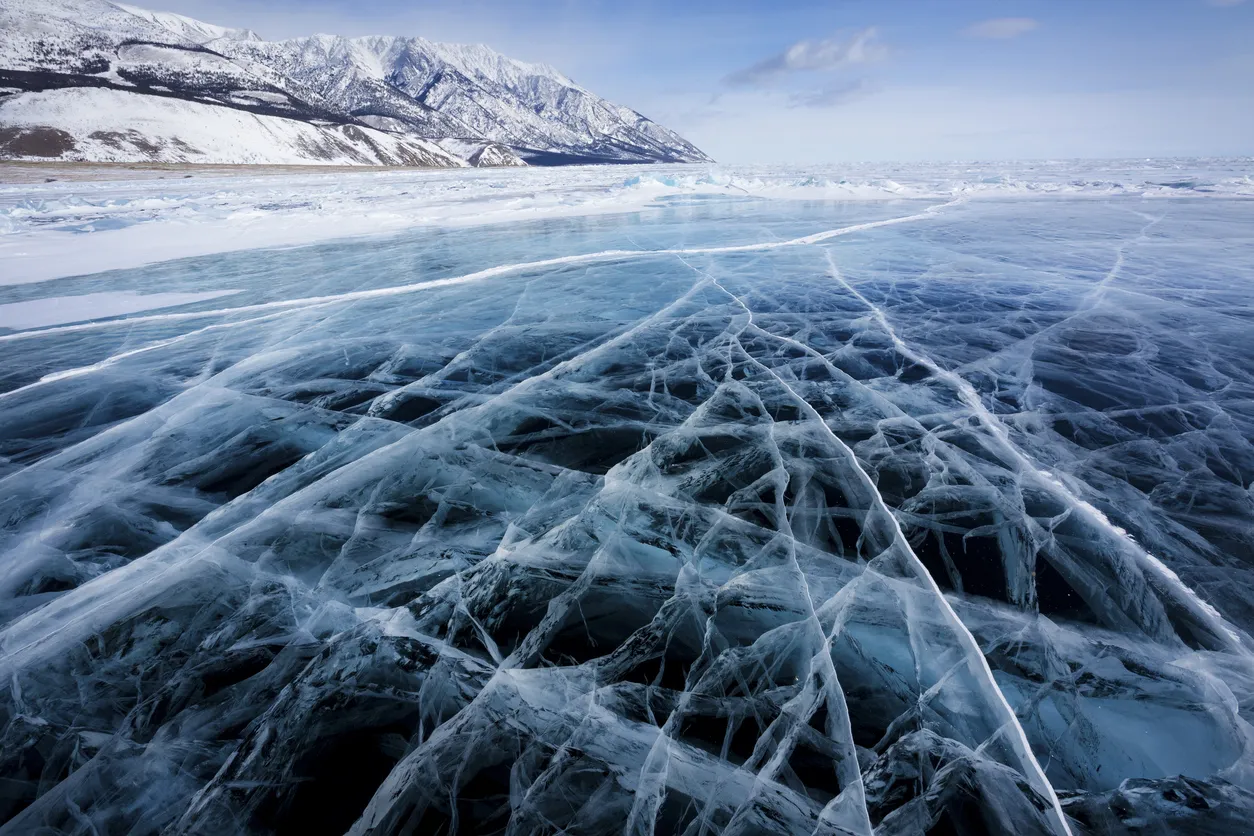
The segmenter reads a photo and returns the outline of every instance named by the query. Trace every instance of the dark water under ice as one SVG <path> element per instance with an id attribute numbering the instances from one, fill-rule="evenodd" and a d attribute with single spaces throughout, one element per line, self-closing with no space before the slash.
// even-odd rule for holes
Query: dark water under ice
<path id="1" fill-rule="evenodd" d="M 441 231 L 291 249 L 233 253 L 4 289 L 3 301 L 106 292 L 237 292 L 174 309 L 0 338 L 0 833 L 883 834 L 1252 832 L 1254 799 L 1254 202 L 1231 199 L 816 203 L 690 197 L 642 213 Z"/>

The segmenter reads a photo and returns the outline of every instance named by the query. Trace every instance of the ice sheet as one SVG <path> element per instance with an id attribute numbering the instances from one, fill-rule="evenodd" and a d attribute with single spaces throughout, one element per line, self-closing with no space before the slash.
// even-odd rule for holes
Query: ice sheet
<path id="1" fill-rule="evenodd" d="M 651 195 L 639 211 L 414 228 L 375 238 L 226 253 L 0 288 L 0 303 L 101 293 L 236 293 L 192 306 L 0 335 L 0 772 L 9 779 L 0 812 L 8 832 L 243 832 L 894 833 L 1240 832 L 1254 814 L 1254 481 L 1253 202 L 1240 195 L 1046 192 L 980 199 L 954 186 L 912 198 L 802 200 L 619 179 L 622 190 Z M 589 172 L 556 173 L 537 203 L 588 193 Z M 127 228 L 162 230 L 159 217 Z"/>
<path id="2" fill-rule="evenodd" d="M 217 290 L 201 292 L 141 294 L 127 291 L 102 292 L 73 296 L 47 297 L 0 304 L 0 329 L 20 330 L 45 327 L 105 318 L 157 309 L 179 306 L 229 295 L 239 292 L 234 290 Z"/>
<path id="3" fill-rule="evenodd" d="M 351 236 L 388 234 L 420 226 L 475 225 L 638 211 L 678 200 L 722 198 L 846 201 L 1062 196 L 1172 198 L 1187 197 L 1254 197 L 1254 160 L 1223 160 L 962 164 L 911 167 L 869 166 L 795 170 L 708 166 L 615 166 L 512 170 L 334 173 L 249 176 L 246 168 L 231 176 L 171 172 L 169 180 L 65 182 L 0 186 L 0 284 L 14 284 L 143 265 L 169 259 L 263 247 L 301 245 Z"/>

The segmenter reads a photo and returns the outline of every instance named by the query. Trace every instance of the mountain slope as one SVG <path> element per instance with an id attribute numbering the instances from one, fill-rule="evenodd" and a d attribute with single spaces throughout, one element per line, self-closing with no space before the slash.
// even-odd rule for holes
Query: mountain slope
<path id="1" fill-rule="evenodd" d="M 550 67 L 514 61 L 483 46 L 437 44 L 420 38 L 376 37 L 350 39 L 326 35 L 268 43 L 249 30 L 225 28 L 178 15 L 96 0 L 0 0 L 0 158 L 246 162 L 328 162 L 370 165 L 437 165 L 593 162 L 694 162 L 708 159 L 680 136 L 631 110 L 601 99 Z"/>
<path id="2" fill-rule="evenodd" d="M 602 100 L 550 67 L 515 61 L 482 46 L 433 43 L 420 38 L 371 37 L 351 39 L 318 36 L 276 43 L 250 42 L 233 45 L 233 54 L 248 56 L 273 68 L 356 116 L 396 119 L 427 137 L 483 138 L 517 149 L 526 157 L 544 153 L 613 161 L 702 161 L 708 158 L 683 138 L 629 109 Z"/>
<path id="3" fill-rule="evenodd" d="M 0 106 L 0 118 L 13 124 L 0 125 L 0 157 L 102 162 L 150 161 L 172 163 L 297 165 L 304 164 L 432 167 L 445 168 L 466 166 L 466 162 L 429 141 L 352 124 L 324 125 L 173 97 L 140 95 L 116 89 L 80 87 L 26 93 Z"/>

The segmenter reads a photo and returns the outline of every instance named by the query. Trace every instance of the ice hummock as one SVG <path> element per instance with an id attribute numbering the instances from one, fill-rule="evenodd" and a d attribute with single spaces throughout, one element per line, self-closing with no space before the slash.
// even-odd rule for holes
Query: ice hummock
<path id="1" fill-rule="evenodd" d="M 123 293 L 231 293 L 171 308 L 0 334 L 0 684 L 2 832 L 272 833 L 1028 833 L 1239 832 L 1254 811 L 1251 760 L 1254 428 L 1249 421 L 1254 358 L 1244 313 L 1253 264 L 1243 246 L 1254 205 L 1238 196 L 971 199 L 954 193 L 903 201 L 750 199 L 676 183 L 653 187 L 647 212 L 413 230 L 373 240 L 226 253 L 9 287 L 0 302 Z"/>

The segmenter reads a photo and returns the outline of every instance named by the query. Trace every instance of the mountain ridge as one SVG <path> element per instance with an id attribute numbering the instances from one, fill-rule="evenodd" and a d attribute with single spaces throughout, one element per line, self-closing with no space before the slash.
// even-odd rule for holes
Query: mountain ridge
<path id="1" fill-rule="evenodd" d="M 684 138 L 633 110 L 602 99 L 551 66 L 517 61 L 480 44 L 444 44 L 418 37 L 317 35 L 268 42 L 251 30 L 218 26 L 180 15 L 98 0 L 0 0 L 0 28 L 7 34 L 0 46 L 0 159 L 47 159 L 131 162 L 239 162 L 457 166 L 586 163 L 699 162 L 710 159 Z"/>

